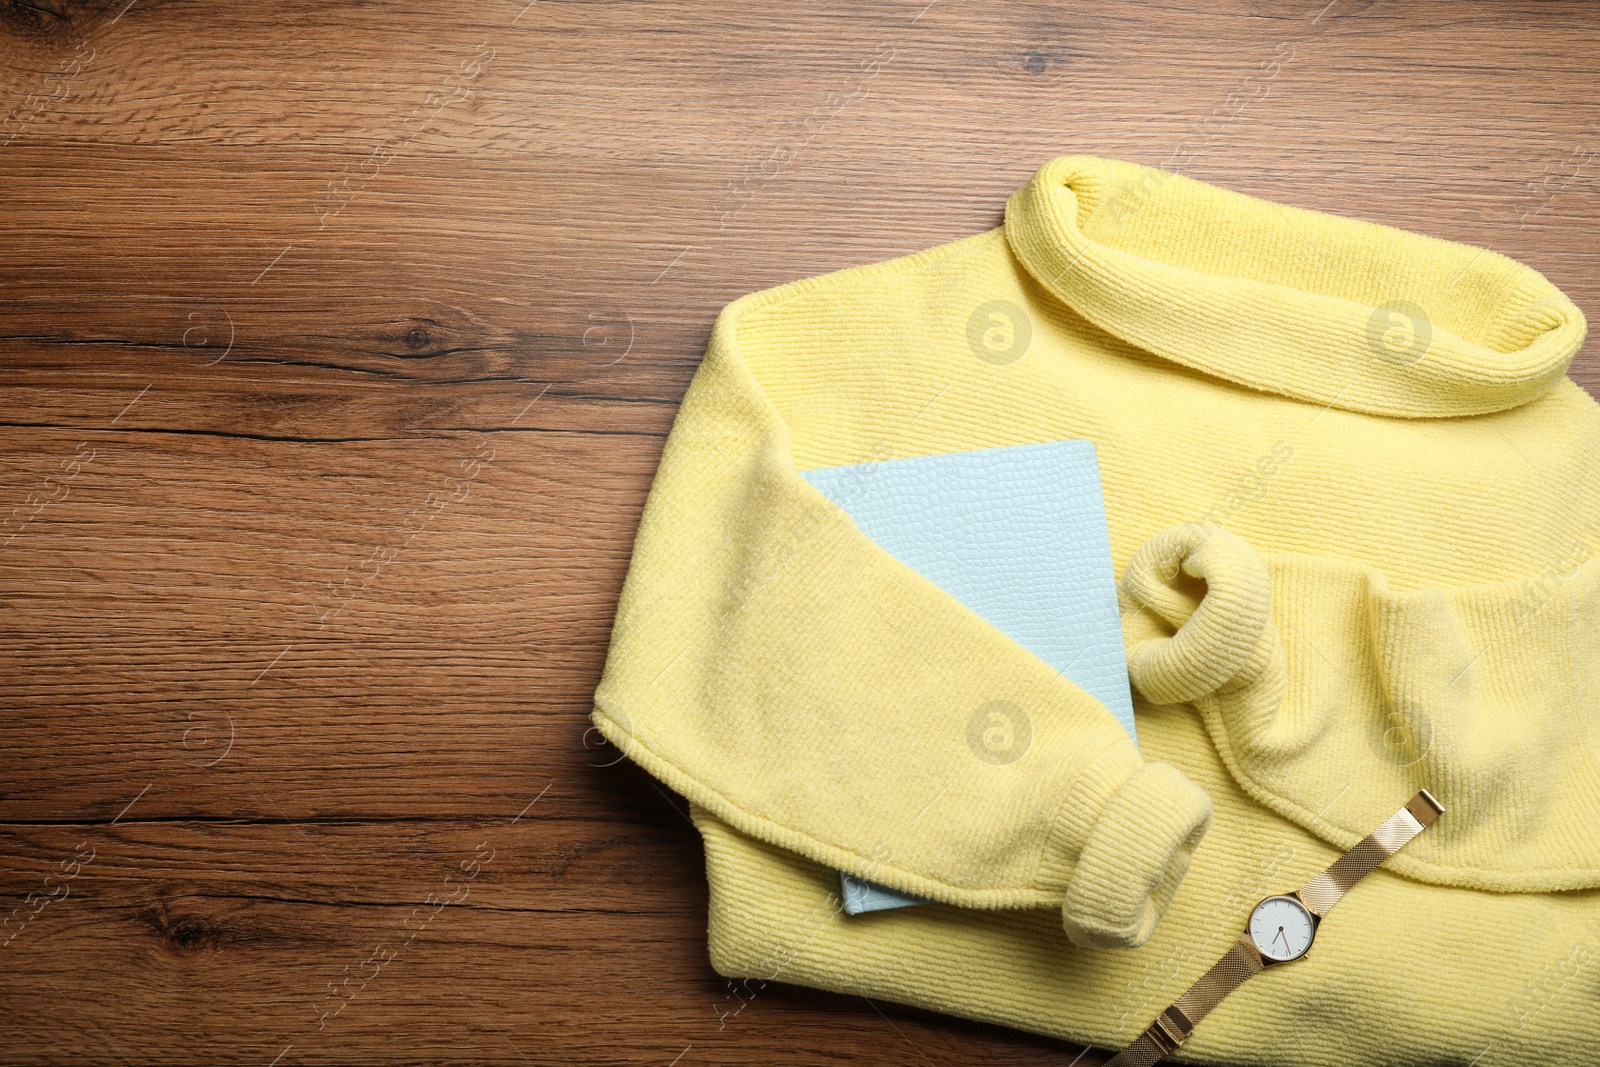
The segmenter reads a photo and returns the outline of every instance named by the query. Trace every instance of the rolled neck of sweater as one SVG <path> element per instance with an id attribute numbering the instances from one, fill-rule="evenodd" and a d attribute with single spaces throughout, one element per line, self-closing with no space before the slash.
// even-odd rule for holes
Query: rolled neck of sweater
<path id="1" fill-rule="evenodd" d="M 1485 413 L 1528 403 L 1560 382 L 1585 335 L 1583 314 L 1539 272 L 1496 253 L 1371 223 L 1271 203 L 1153 168 L 1084 156 L 1068 156 L 1049 163 L 1008 201 L 1005 228 L 1009 243 L 1038 284 L 1096 327 L 1146 352 L 1244 386 L 1325 405 L 1387 416 L 1444 417 Z"/>

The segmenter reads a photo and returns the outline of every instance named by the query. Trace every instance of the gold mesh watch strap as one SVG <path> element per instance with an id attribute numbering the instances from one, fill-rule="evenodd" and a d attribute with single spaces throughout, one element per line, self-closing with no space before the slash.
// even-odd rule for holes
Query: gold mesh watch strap
<path id="1" fill-rule="evenodd" d="M 1264 966 L 1262 956 L 1246 934 L 1229 949 L 1227 953 L 1130 1045 L 1108 1061 L 1106 1067 L 1151 1067 L 1183 1043 L 1202 1019 L 1230 993 Z"/>
<path id="2" fill-rule="evenodd" d="M 1108 1061 L 1106 1067 L 1152 1067 L 1184 1043 L 1201 1020 L 1233 990 L 1264 968 L 1265 962 L 1247 932 L 1237 943 L 1139 1037 Z M 1326 914 L 1356 882 L 1379 866 L 1435 821 L 1444 808 L 1424 789 L 1387 820 L 1296 894 L 1309 911 L 1320 917 Z"/>
<path id="3" fill-rule="evenodd" d="M 1319 916 L 1325 915 L 1355 883 L 1379 866 L 1430 825 L 1444 809 L 1426 790 L 1422 790 L 1398 811 L 1322 873 L 1301 888 L 1297 895 L 1310 911 Z"/>

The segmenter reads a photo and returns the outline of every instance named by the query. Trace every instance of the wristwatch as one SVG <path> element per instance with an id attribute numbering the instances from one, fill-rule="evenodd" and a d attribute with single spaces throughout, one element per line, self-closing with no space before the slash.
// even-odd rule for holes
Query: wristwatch
<path id="1" fill-rule="evenodd" d="M 1173 1052 L 1187 1040 L 1201 1020 L 1233 990 L 1265 967 L 1305 959 L 1322 917 L 1359 881 L 1433 823 L 1445 808 L 1424 789 L 1322 873 L 1292 893 L 1264 897 L 1252 910 L 1245 932 L 1227 953 L 1133 1042 L 1107 1062 L 1106 1067 L 1149 1067 Z"/>

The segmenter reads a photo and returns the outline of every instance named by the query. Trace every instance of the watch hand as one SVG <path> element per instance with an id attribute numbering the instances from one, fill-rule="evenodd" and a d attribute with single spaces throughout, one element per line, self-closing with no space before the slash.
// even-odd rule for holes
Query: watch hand
<path id="1" fill-rule="evenodd" d="M 1285 952 L 1289 950 L 1289 946 L 1285 937 L 1284 936 L 1284 927 L 1280 926 L 1277 934 L 1273 940 L 1275 942 L 1282 940 L 1284 943 Z"/>

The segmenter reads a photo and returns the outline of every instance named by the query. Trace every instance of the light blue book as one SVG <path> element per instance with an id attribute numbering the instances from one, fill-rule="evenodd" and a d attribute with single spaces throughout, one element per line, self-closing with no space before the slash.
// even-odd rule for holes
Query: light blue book
<path id="1" fill-rule="evenodd" d="M 1068 440 L 815 469 L 801 473 L 848 514 L 867 536 L 1106 705 L 1136 740 L 1101 482 L 1092 441 Z M 926 901 L 841 873 L 845 911 L 852 914 L 918 904 Z"/>

